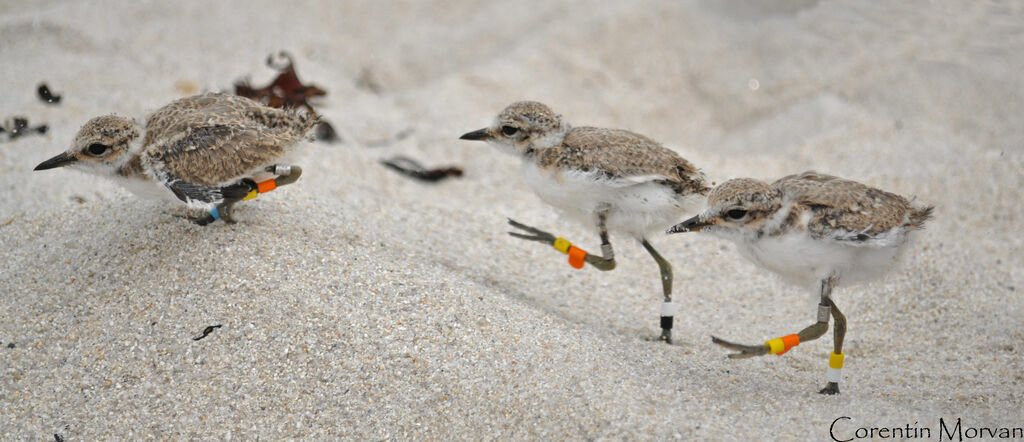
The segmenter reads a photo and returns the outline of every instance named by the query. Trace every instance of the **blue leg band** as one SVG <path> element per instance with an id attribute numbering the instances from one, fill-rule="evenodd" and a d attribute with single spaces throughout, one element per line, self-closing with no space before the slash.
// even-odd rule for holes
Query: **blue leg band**
<path id="1" fill-rule="evenodd" d="M 209 212 L 215 221 L 219 219 L 220 218 L 218 210 L 216 207 Z"/>

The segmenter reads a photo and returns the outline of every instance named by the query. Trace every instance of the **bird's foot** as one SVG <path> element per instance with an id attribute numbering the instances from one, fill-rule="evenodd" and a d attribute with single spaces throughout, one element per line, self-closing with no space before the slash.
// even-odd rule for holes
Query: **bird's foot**
<path id="1" fill-rule="evenodd" d="M 712 336 L 712 342 L 727 348 L 737 351 L 737 353 L 728 354 L 728 357 L 734 359 L 747 358 L 769 354 L 770 348 L 768 344 L 754 345 L 745 345 L 729 342 L 714 336 Z"/>
<path id="2" fill-rule="evenodd" d="M 838 383 L 834 382 L 828 382 L 824 388 L 819 391 L 819 394 L 831 395 L 835 395 L 840 393 Z"/>
<path id="3" fill-rule="evenodd" d="M 521 223 L 511 219 L 508 219 L 508 223 L 513 227 L 529 233 L 527 234 L 516 232 L 509 232 L 509 235 L 522 239 L 540 242 L 551 245 L 555 242 L 556 238 L 555 236 L 549 233 Z"/>
<path id="4" fill-rule="evenodd" d="M 658 339 L 658 340 L 670 345 L 672 344 L 672 334 L 671 329 L 662 329 L 662 332 Z"/>
<path id="5" fill-rule="evenodd" d="M 185 220 L 197 225 L 201 226 L 205 226 L 214 222 L 217 220 L 211 213 L 207 212 L 198 215 L 194 215 L 190 213 L 182 214 L 173 214 L 174 217 Z"/>

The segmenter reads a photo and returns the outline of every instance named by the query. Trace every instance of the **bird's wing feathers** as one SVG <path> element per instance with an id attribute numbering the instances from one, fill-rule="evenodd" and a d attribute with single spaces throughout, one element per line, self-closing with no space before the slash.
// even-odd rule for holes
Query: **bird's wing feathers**
<path id="1" fill-rule="evenodd" d="M 542 166 L 555 166 L 587 172 L 598 173 L 627 185 L 644 183 L 653 181 L 668 185 L 686 193 L 705 193 L 709 190 L 700 171 L 685 159 L 650 138 L 624 130 L 579 127 L 570 129 L 559 148 L 549 150 L 548 158 L 542 158 Z"/>
<path id="2" fill-rule="evenodd" d="M 167 168 L 158 165 L 151 169 L 157 181 L 166 187 L 180 200 L 184 202 L 191 207 L 198 207 L 207 208 L 212 205 L 218 204 L 224 200 L 224 197 L 220 190 L 220 187 L 199 185 L 182 179 L 169 173 Z"/>
<path id="3" fill-rule="evenodd" d="M 145 154 L 163 162 L 171 174 L 193 183 L 210 186 L 222 184 L 242 178 L 255 170 L 272 164 L 300 141 L 320 120 L 313 114 L 266 107 L 246 98 L 223 94 L 211 93 L 178 100 L 160 109 L 149 116 L 146 123 Z"/>
<path id="4" fill-rule="evenodd" d="M 811 213 L 807 228 L 817 237 L 825 237 L 839 241 L 868 242 L 887 237 L 892 234 L 894 229 L 908 224 L 908 217 L 915 210 L 908 200 L 900 196 L 853 181 L 814 172 L 805 172 L 801 174 L 786 176 L 776 181 L 772 186 L 781 189 L 786 199 Z"/>
<path id="5" fill-rule="evenodd" d="M 198 184 L 183 179 L 172 174 L 167 168 L 160 165 L 155 165 L 151 169 L 156 179 L 167 188 L 180 200 L 184 202 L 187 206 L 208 209 L 212 206 L 220 203 L 227 199 L 239 199 L 245 197 L 253 188 L 251 181 L 245 180 L 224 186 L 214 186 Z"/>
<path id="6" fill-rule="evenodd" d="M 272 162 L 283 154 L 284 148 L 280 143 L 268 143 L 260 129 L 235 125 L 194 128 L 163 144 L 156 145 L 144 152 L 155 179 L 173 192 L 176 197 L 190 206 L 207 208 L 211 205 L 221 203 L 227 198 L 241 198 L 248 192 L 249 186 L 238 181 L 245 178 L 254 171 Z"/>
<path id="7" fill-rule="evenodd" d="M 195 184 L 205 186 L 216 186 L 246 177 L 254 171 L 271 164 L 284 155 L 287 143 L 283 142 L 278 134 L 270 133 L 265 128 L 236 125 L 220 125 L 190 129 L 182 135 L 162 145 L 155 146 L 146 153 L 161 161 L 170 175 Z"/>

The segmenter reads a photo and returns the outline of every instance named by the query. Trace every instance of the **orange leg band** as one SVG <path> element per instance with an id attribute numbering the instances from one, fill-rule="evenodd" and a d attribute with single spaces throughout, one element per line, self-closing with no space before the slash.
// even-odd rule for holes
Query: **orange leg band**
<path id="1" fill-rule="evenodd" d="M 781 355 L 788 351 L 800 343 L 799 336 L 795 334 L 785 336 L 781 337 L 781 338 L 785 347 L 785 349 L 780 353 L 777 355 Z"/>
<path id="2" fill-rule="evenodd" d="M 799 336 L 794 334 L 766 341 L 766 343 L 770 348 L 770 353 L 772 353 L 780 356 L 799 344 L 800 343 Z"/>
<path id="3" fill-rule="evenodd" d="M 259 193 L 264 193 L 269 192 L 273 190 L 277 187 L 275 180 L 271 179 L 272 180 L 268 180 L 258 183 L 257 184 L 257 188 Z"/>
<path id="4" fill-rule="evenodd" d="M 568 251 L 569 259 L 569 264 L 573 267 L 577 269 L 581 269 L 584 265 L 584 260 L 588 252 L 571 245 Z"/>

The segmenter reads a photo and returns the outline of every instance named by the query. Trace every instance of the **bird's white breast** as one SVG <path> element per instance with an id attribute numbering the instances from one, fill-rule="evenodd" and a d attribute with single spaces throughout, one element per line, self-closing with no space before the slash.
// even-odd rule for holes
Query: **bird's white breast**
<path id="1" fill-rule="evenodd" d="M 132 178 L 121 177 L 119 176 L 112 179 L 138 197 L 147 199 L 162 200 L 168 202 L 181 202 L 166 187 L 152 179 Z"/>
<path id="2" fill-rule="evenodd" d="M 613 179 L 596 172 L 564 171 L 556 169 L 543 169 L 528 161 L 523 162 L 523 173 L 527 184 L 542 200 L 568 216 L 579 221 L 591 229 L 596 225 L 598 211 L 607 209 L 606 225 L 609 230 L 627 233 L 640 239 L 654 232 L 663 231 L 681 219 L 688 213 L 696 210 L 702 198 L 698 195 L 686 197 L 678 195 L 670 188 L 654 181 L 657 177 L 630 179 Z"/>
<path id="3" fill-rule="evenodd" d="M 815 239 L 805 230 L 795 230 L 776 236 L 763 236 L 759 238 L 750 236 L 735 239 L 741 253 L 757 265 L 778 274 L 788 281 L 811 288 L 817 287 L 820 281 L 833 275 L 838 276 L 841 284 L 847 285 L 866 281 L 880 276 L 896 264 L 903 245 L 880 247 L 851 245 L 851 243 L 824 239 Z"/>

